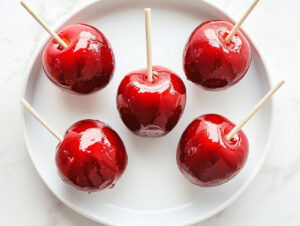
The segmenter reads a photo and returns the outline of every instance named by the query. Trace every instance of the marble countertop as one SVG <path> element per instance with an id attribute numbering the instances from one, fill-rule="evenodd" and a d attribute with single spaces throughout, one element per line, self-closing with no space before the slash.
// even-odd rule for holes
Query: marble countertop
<path id="1" fill-rule="evenodd" d="M 206 221 L 198 224 L 198 226 L 233 226 L 237 225 L 250 226 L 254 225 L 275 226 L 285 225 L 292 226 L 300 225 L 300 192 L 300 93 L 299 89 L 300 79 L 300 67 L 298 66 L 300 58 L 299 29 L 300 13 L 300 2 L 296 0 L 283 1 L 275 0 L 271 1 L 263 0 L 243 26 L 259 44 L 264 54 L 273 80 L 285 79 L 286 83 L 280 94 L 275 97 L 277 103 L 275 107 L 276 119 L 274 127 L 274 135 L 272 139 L 271 151 L 260 173 L 246 191 L 228 208 Z M 56 226 L 93 226 L 100 225 L 77 214 L 57 200 L 48 189 L 37 174 L 27 153 L 22 135 L 19 117 L 20 100 L 23 92 L 24 72 L 32 54 L 40 40 L 47 35 L 24 11 L 17 0 L 0 0 L 0 7 L 0 66 L 1 75 L 0 80 L 0 110 L 1 120 L 0 141 L 3 146 L 0 150 L 0 216 L 0 225 L 22 225 L 39 226 L 43 225 Z M 93 0 L 26 0 L 37 10 L 42 17 L 46 18 L 50 25 L 55 25 L 73 12 Z M 207 0 L 228 12 L 236 20 L 251 0 Z"/>

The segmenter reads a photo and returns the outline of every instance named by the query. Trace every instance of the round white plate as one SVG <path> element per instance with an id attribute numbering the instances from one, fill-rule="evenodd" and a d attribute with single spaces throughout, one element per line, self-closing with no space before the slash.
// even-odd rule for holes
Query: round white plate
<path id="1" fill-rule="evenodd" d="M 79 96 L 66 93 L 55 86 L 47 79 L 42 69 L 41 56 L 44 45 L 39 48 L 29 68 L 25 92 L 25 97 L 48 122 L 62 134 L 74 122 L 88 118 L 104 121 L 117 131 L 125 143 L 128 153 L 128 166 L 124 174 L 113 189 L 90 194 L 76 190 L 62 182 L 57 173 L 54 158 L 57 140 L 40 125 L 36 119 L 24 110 L 24 134 L 30 156 L 38 172 L 51 191 L 64 203 L 79 213 L 98 222 L 116 225 L 178 225 L 194 223 L 206 219 L 226 207 L 243 191 L 253 178 L 263 163 L 267 151 L 266 147 L 270 132 L 272 109 L 271 101 L 244 128 L 250 143 L 250 152 L 248 160 L 241 173 L 228 183 L 214 188 L 201 188 L 191 184 L 180 174 L 176 162 L 176 149 L 179 138 L 186 127 L 195 117 L 205 113 L 216 113 L 221 114 L 235 122 L 239 121 L 258 101 L 270 88 L 268 74 L 262 59 L 251 41 L 253 57 L 250 69 L 245 77 L 239 83 L 225 91 L 214 92 L 204 91 L 187 80 L 183 72 L 182 59 L 184 46 L 190 34 L 196 26 L 205 21 L 215 19 L 230 20 L 223 12 L 211 5 L 200 0 L 102 0 L 89 5 L 73 15 L 61 27 L 78 22 L 90 24 L 101 30 L 111 43 L 116 59 L 116 69 L 113 79 L 104 90 L 88 96 Z M 154 63 L 168 67 L 180 75 L 187 87 L 187 105 L 182 117 L 175 129 L 165 137 L 152 139 L 140 138 L 130 133 L 119 118 L 115 101 L 118 84 L 126 73 L 146 66 L 144 12 L 145 7 L 152 7 L 153 59 Z"/>

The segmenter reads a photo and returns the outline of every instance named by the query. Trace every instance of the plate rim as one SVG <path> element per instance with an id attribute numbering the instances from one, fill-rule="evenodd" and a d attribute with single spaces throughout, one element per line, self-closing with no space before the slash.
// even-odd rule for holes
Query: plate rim
<path id="1" fill-rule="evenodd" d="M 256 167 L 253 171 L 251 175 L 241 187 L 231 196 L 221 204 L 205 214 L 198 217 L 191 218 L 189 221 L 183 224 L 192 224 L 199 223 L 217 214 L 226 208 L 239 198 L 239 197 L 249 186 L 258 174 L 262 167 L 270 150 L 271 141 L 274 133 L 274 106 L 275 102 L 273 98 L 269 99 L 270 107 L 270 125 L 266 143 Z M 62 196 L 58 195 L 44 179 L 39 171 L 36 163 L 33 159 L 33 154 L 28 135 L 26 124 L 26 110 L 20 103 L 20 115 L 21 127 L 25 145 L 31 161 L 36 171 L 43 182 L 46 186 L 56 198 L 73 211 L 89 219 L 102 224 L 115 225 L 119 225 L 106 219 L 100 219 L 84 211 L 79 207 L 70 202 Z M 25 98 L 31 72 L 35 62 L 44 47 L 51 37 L 47 36 L 41 39 L 31 57 L 26 67 L 24 75 L 24 80 L 22 90 L 22 95 L 21 99 Z M 269 68 L 264 56 L 260 50 L 262 49 L 258 41 L 246 32 L 247 29 L 243 28 L 240 30 L 244 33 L 248 40 L 252 49 L 256 51 L 260 58 L 261 63 L 266 73 L 266 79 L 268 86 L 272 85 L 272 81 Z M 83 5 L 77 9 L 68 13 L 68 15 L 53 26 L 53 29 L 56 31 L 62 27 L 64 23 L 69 20 L 75 15 L 86 9 L 105 0 L 92 0 L 91 2 Z M 218 6 L 206 0 L 198 0 L 226 16 L 230 22 L 234 22 L 231 16 L 225 11 Z"/>

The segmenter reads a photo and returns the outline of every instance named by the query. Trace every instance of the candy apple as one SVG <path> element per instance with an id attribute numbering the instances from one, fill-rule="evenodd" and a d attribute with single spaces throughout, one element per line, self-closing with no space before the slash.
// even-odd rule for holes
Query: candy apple
<path id="1" fill-rule="evenodd" d="M 47 76 L 54 84 L 67 91 L 72 93 L 83 94 L 89 94 L 97 91 L 105 87 L 111 79 L 113 74 L 115 65 L 113 52 L 108 41 L 102 33 L 94 27 L 84 24 L 75 24 L 67 27 L 59 32 L 58 34 L 68 46 L 65 48 L 59 44 L 52 38 L 44 50 L 42 58 L 43 66 L 45 72 Z"/>
<path id="2" fill-rule="evenodd" d="M 218 90 L 227 88 L 235 84 L 243 78 L 249 67 L 251 60 L 251 51 L 250 46 L 246 38 L 241 31 L 237 31 L 228 44 L 225 39 L 233 27 L 231 23 L 224 21 L 209 21 L 199 25 L 192 33 L 186 45 L 184 53 L 184 68 L 187 79 L 208 90 Z"/>
<path id="3" fill-rule="evenodd" d="M 56 162 L 60 176 L 67 183 L 81 190 L 84 190 L 90 192 L 112 187 L 120 177 L 126 168 L 127 162 L 127 156 L 124 144 L 116 132 L 107 125 L 97 120 L 82 120 L 72 125 L 67 131 L 62 141 L 57 147 L 56 158 Z"/>
<path id="4" fill-rule="evenodd" d="M 192 121 L 181 136 L 177 150 L 177 163 L 180 170 L 187 179 L 192 183 L 199 186 L 208 187 L 219 185 L 224 183 L 233 178 L 241 169 L 245 164 L 248 154 L 248 141 L 246 136 L 242 130 L 239 130 L 234 137 L 229 140 L 226 139 L 226 135 L 233 129 L 235 125 L 227 119 L 222 116 L 214 114 L 206 114 L 199 117 Z"/>
<path id="5" fill-rule="evenodd" d="M 121 118 L 125 124 L 131 131 L 137 135 L 145 137 L 159 137 L 165 135 L 173 129 L 179 120 L 185 107 L 186 99 L 186 89 L 184 84 L 180 78 L 173 72 L 166 68 L 159 66 L 153 66 L 153 81 L 149 81 L 147 78 L 147 71 L 146 69 L 133 72 L 126 75 L 119 85 L 117 96 L 117 107 L 120 114 Z"/>

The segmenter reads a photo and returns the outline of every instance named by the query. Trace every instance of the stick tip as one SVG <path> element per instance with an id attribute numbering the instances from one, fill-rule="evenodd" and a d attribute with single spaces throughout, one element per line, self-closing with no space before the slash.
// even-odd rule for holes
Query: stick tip
<path id="1" fill-rule="evenodd" d="M 280 80 L 275 87 L 277 87 L 278 90 L 285 82 L 284 80 Z"/>
<path id="2" fill-rule="evenodd" d="M 151 10 L 151 8 L 145 8 L 144 11 L 146 12 L 150 12 Z"/>
<path id="3" fill-rule="evenodd" d="M 23 106 L 27 106 L 28 104 L 28 102 L 23 98 L 21 101 L 21 103 Z"/>

